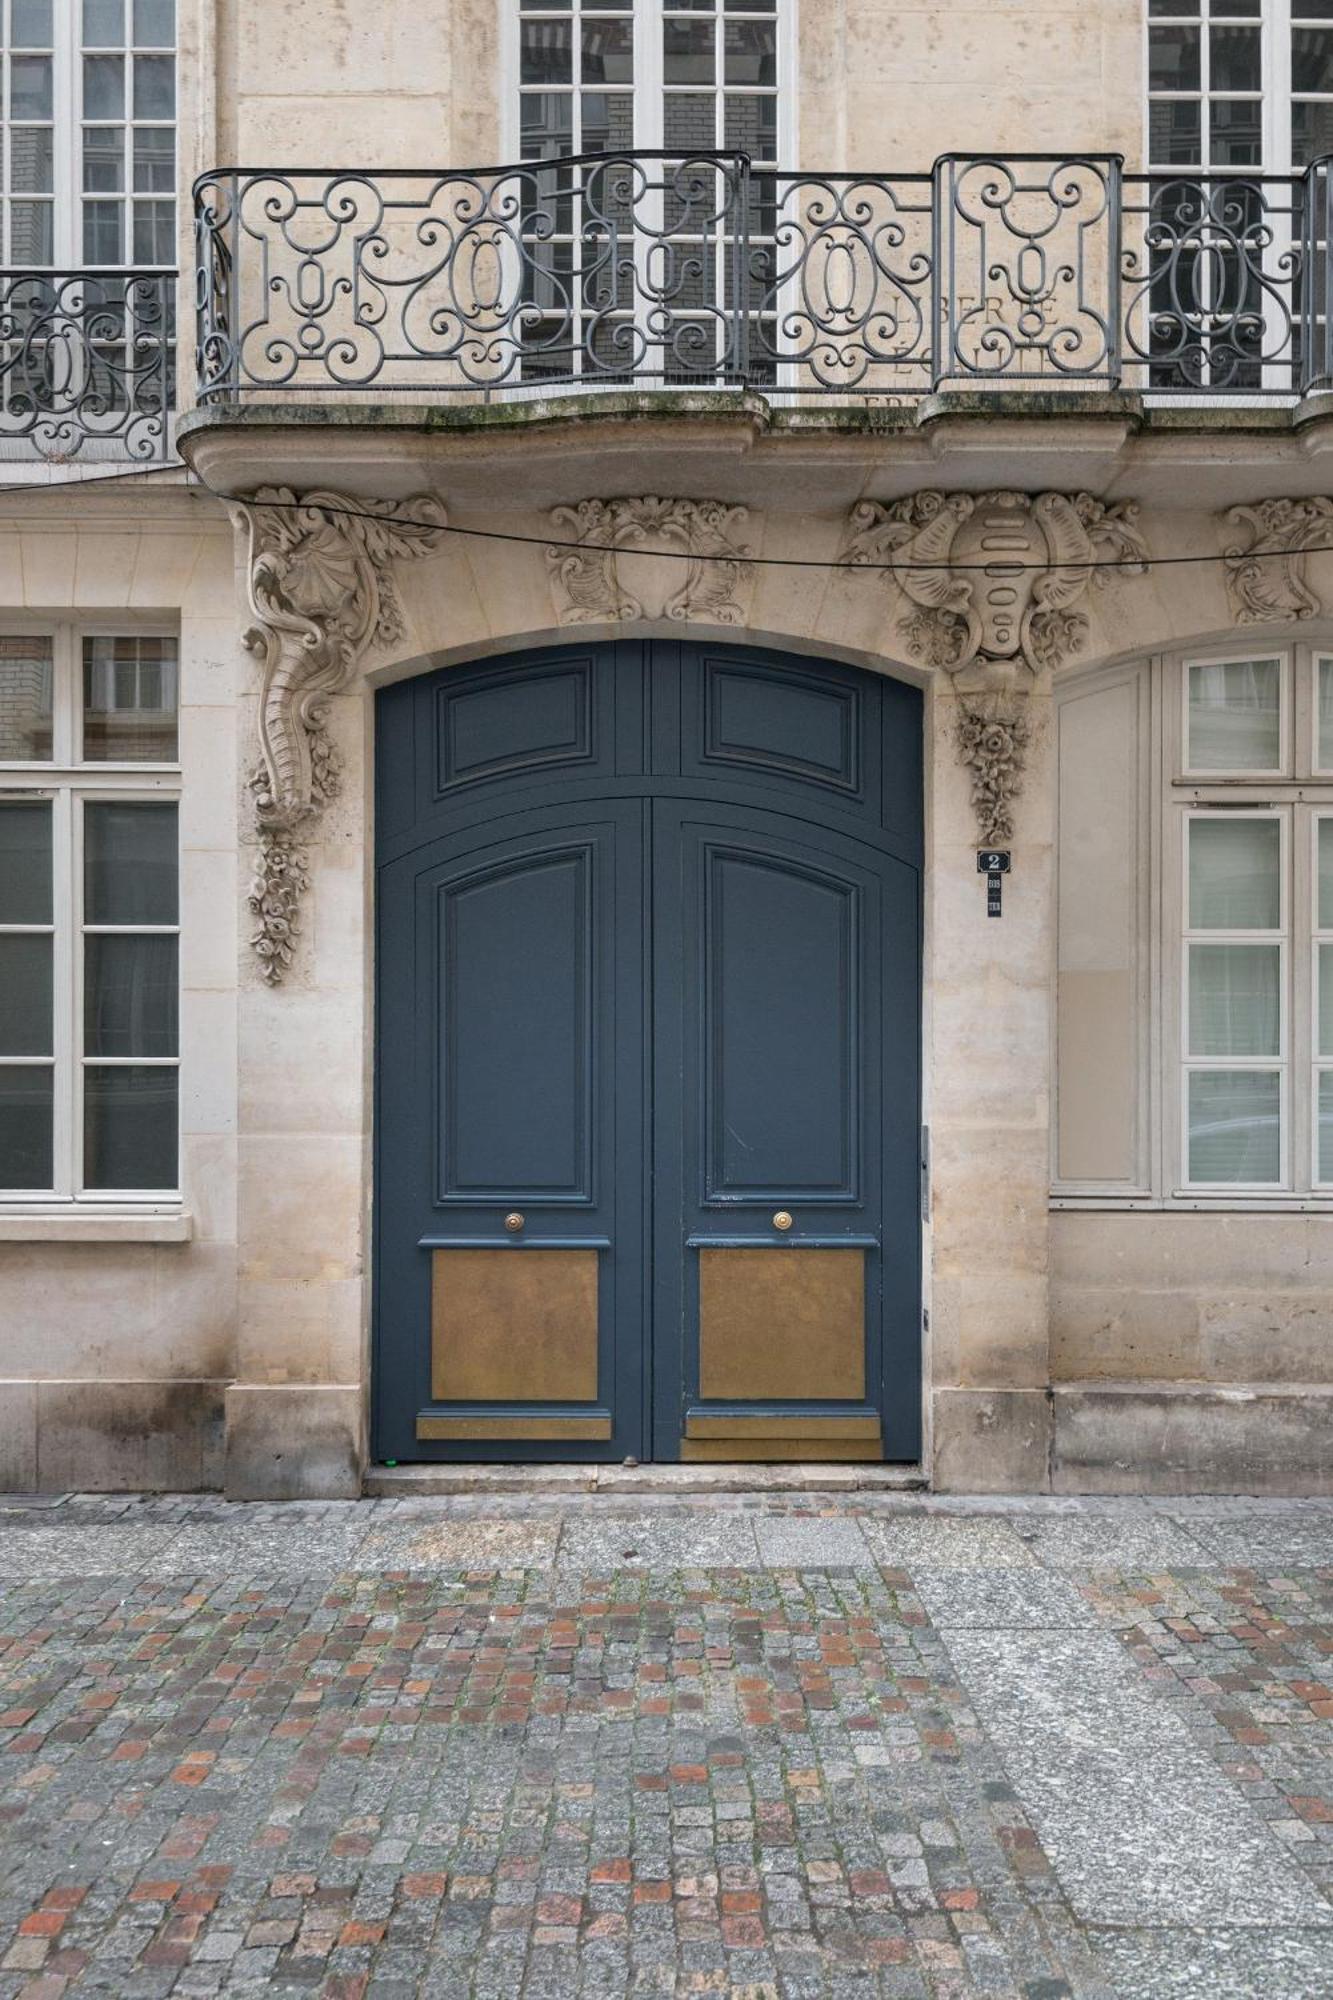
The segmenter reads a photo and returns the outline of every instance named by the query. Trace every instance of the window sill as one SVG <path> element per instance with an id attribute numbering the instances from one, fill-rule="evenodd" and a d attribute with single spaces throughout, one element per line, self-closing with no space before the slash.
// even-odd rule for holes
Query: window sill
<path id="1" fill-rule="evenodd" d="M 1333 1194 L 1324 1189 L 1316 1194 L 1279 1193 L 1271 1195 L 1247 1194 L 1183 1195 L 1166 1198 L 1112 1193 L 1052 1194 L 1048 1202 L 1051 1212 L 1087 1211 L 1191 1214 L 1276 1213 L 1333 1213 Z"/>
<path id="2" fill-rule="evenodd" d="M 177 1243 L 193 1239 L 194 1217 L 185 1210 L 96 1209 L 66 1206 L 56 1209 L 0 1210 L 0 1242 Z"/>

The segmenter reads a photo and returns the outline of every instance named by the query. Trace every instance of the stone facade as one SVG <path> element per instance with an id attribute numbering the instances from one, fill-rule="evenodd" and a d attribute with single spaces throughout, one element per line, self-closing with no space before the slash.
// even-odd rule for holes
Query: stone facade
<path id="1" fill-rule="evenodd" d="M 0 1212 L 0 1472 L 11 1487 L 212 1487 L 240 1496 L 354 1495 L 367 1465 L 373 1081 L 373 690 L 416 673 L 585 635 L 698 633 L 847 662 L 921 685 L 926 709 L 925 1117 L 932 1137 L 932 1200 L 925 1240 L 927 1478 L 943 1490 L 1328 1490 L 1333 1481 L 1333 1218 L 1328 1201 L 1204 1209 L 1110 1199 L 1052 1206 L 1058 791 L 1055 700 L 1072 675 L 1178 648 L 1333 639 L 1333 418 L 1312 404 L 1251 428 L 1228 411 L 1152 412 L 1131 396 L 1002 392 L 807 421 L 752 392 L 647 396 L 605 389 L 475 407 L 355 406 L 186 412 L 179 427 L 187 473 L 0 495 L 0 610 L 41 616 L 151 614 L 180 620 L 181 653 L 183 1204 L 149 1214 Z M 828 169 L 880 167 L 887 102 L 898 165 L 919 170 L 952 144 L 1139 152 L 1143 93 L 1140 8 L 1129 0 L 949 8 L 826 0 L 799 9 L 799 157 Z M 502 157 L 500 0 L 387 0 L 372 13 L 304 0 L 282 8 L 196 0 L 182 6 L 183 157 L 188 163 L 364 161 L 383 167 Z M 978 523 L 1000 516 L 1042 568 L 1002 595 L 976 579 Z M 988 922 L 975 853 L 985 843 L 1013 849 L 1002 922 Z M 929 556 L 937 589 L 891 571 Z"/>

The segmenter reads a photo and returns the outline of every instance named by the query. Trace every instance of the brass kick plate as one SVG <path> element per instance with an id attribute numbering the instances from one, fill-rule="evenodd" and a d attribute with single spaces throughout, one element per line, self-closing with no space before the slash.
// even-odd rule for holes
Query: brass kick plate
<path id="1" fill-rule="evenodd" d="M 594 1402 L 598 1394 L 598 1252 L 594 1249 L 436 1248 L 432 1254 L 431 1396 L 435 1402 Z"/>
<path id="2" fill-rule="evenodd" d="M 422 1415 L 416 1421 L 416 1435 L 419 1441 L 608 1441 L 611 1436 L 612 1428 L 610 1416 L 549 1416 L 535 1417 L 478 1415 L 442 1416 Z"/>
<path id="3" fill-rule="evenodd" d="M 798 1244 L 780 1247 L 703 1247 L 699 1255 L 699 1394 L 709 1401 L 863 1401 L 865 1397 L 865 1349 L 864 1252 L 859 1249 L 803 1248 Z"/>

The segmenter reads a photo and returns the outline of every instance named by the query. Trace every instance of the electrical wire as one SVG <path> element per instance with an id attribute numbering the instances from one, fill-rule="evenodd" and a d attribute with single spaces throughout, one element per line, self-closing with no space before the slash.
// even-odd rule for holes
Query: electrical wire
<path id="1" fill-rule="evenodd" d="M 995 579 L 1057 570 L 1096 573 L 1124 572 L 1137 575 L 1160 568 L 1290 558 L 1291 549 L 1247 550 L 1237 556 L 1208 552 L 1159 556 L 1078 559 L 1055 562 L 1022 562 L 1003 559 L 978 562 L 856 561 L 834 558 L 724 554 L 723 559 L 752 567 L 889 575 L 978 573 Z M 392 524 L 462 538 L 585 554 L 593 550 L 693 563 L 701 559 L 698 551 L 620 545 L 457 525 L 394 514 Z M 60 492 L 67 486 L 82 490 L 119 481 L 186 472 L 185 492 L 201 491 L 224 505 L 281 511 L 308 504 L 299 495 L 292 501 L 222 493 L 203 479 L 193 467 L 173 464 L 136 468 L 55 482 L 31 482 L 0 487 L 0 501 L 19 494 Z M 367 508 L 319 503 L 319 513 L 385 525 L 385 517 Z M 1333 547 L 1333 519 L 1330 515 L 1329 535 Z"/>

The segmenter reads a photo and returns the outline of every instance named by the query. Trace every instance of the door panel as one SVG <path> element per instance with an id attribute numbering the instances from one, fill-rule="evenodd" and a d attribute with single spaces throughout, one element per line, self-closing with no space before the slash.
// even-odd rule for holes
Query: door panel
<path id="1" fill-rule="evenodd" d="M 658 1457 L 881 1457 L 885 1352 L 915 1345 L 914 1286 L 901 1281 L 918 1254 L 914 1206 L 886 1240 L 882 1194 L 887 1149 L 917 1157 L 915 969 L 919 923 L 916 871 L 865 844 L 784 814 L 660 801 L 653 808 L 656 1113 L 654 1136 L 655 1382 L 654 1447 Z M 895 1384 L 894 1438 L 914 1434 L 916 1394 Z M 885 1090 L 886 1047 L 893 1046 L 897 1088 Z M 885 1258 L 894 1260 L 894 1282 L 885 1295 Z M 911 987 L 885 967 L 911 968 Z"/>
<path id="2" fill-rule="evenodd" d="M 841 666 L 723 645 L 623 640 L 543 649 L 518 659 L 446 671 L 387 689 L 377 699 L 378 880 L 375 1452 L 391 1459 L 914 1458 L 919 1454 L 919 1200 L 920 702 L 915 690 Z"/>
<path id="3" fill-rule="evenodd" d="M 642 806 L 619 803 L 572 814 L 552 809 L 513 816 L 437 841 L 381 870 L 379 924 L 382 957 L 407 975 L 380 979 L 378 1307 L 378 1448 L 391 1457 L 474 1456 L 481 1445 L 513 1457 L 641 1455 L 644 1336 L 642 1221 L 643 1020 L 633 1015 L 642 987 Z"/>

